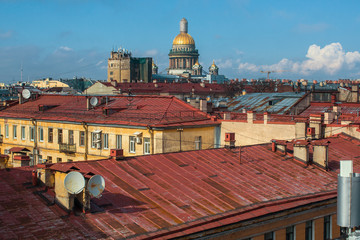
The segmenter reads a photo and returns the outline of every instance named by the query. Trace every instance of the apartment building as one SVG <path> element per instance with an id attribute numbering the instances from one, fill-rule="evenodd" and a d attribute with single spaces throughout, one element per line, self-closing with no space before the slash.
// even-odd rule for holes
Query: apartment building
<path id="1" fill-rule="evenodd" d="M 171 96 L 123 96 L 101 97 L 43 95 L 25 100 L 21 100 L 19 104 L 11 106 L 1 111 L 0 122 L 0 129 L 3 139 L 1 146 L 1 153 L 8 155 L 10 165 L 19 160 L 16 166 L 30 165 L 47 161 L 48 163 L 67 162 L 82 160 L 91 160 L 110 156 L 111 150 L 116 149 L 117 156 L 131 156 L 212 148 L 219 143 L 219 127 L 220 123 L 206 114 Z"/>

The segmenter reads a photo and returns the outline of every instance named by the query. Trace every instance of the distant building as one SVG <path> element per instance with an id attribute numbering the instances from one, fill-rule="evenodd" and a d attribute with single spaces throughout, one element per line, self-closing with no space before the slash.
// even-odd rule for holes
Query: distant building
<path id="1" fill-rule="evenodd" d="M 143 58 L 136 58 L 132 57 L 131 53 L 124 49 L 120 49 L 117 51 L 112 51 L 109 59 L 108 60 L 108 75 L 107 82 L 115 81 L 119 83 L 122 82 L 151 82 L 152 80 L 151 76 L 152 76 L 153 67 L 152 62 L 152 58 L 147 57 Z"/>
<path id="2" fill-rule="evenodd" d="M 181 75 L 187 73 L 194 74 L 193 67 L 197 62 L 198 64 L 199 55 L 198 51 L 195 47 L 195 42 L 191 35 L 188 32 L 188 22 L 184 17 L 180 22 L 180 33 L 175 37 L 173 41 L 172 48 L 169 54 L 169 65 L 168 74 L 175 75 Z M 203 73 L 199 72 L 201 73 L 197 75 L 201 75 Z"/>
<path id="3" fill-rule="evenodd" d="M 45 89 L 52 88 L 57 87 L 55 88 L 62 87 L 69 87 L 69 85 L 62 82 L 58 80 L 54 80 L 50 78 L 48 78 L 44 79 L 35 80 L 30 84 L 33 86 L 37 88 Z"/>

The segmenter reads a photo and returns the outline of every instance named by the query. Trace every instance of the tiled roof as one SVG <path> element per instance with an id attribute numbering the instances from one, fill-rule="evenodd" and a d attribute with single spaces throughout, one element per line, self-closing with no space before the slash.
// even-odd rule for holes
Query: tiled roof
<path id="1" fill-rule="evenodd" d="M 85 217 L 71 216 L 65 219 L 59 218 L 65 214 L 55 206 L 46 206 L 43 200 L 33 194 L 34 189 L 28 188 L 23 183 L 29 181 L 31 168 L 12 169 L 8 172 L 4 170 L 0 172 L 0 178 L 3 183 L 0 193 L 0 234 L 11 234 L 15 237 L 33 237 L 41 238 L 44 231 L 49 230 L 49 238 L 57 238 L 61 236 L 65 238 L 83 237 L 88 238 L 97 238 L 101 237 L 142 239 L 149 238 L 159 238 L 166 239 L 225 225 L 323 200 L 336 198 L 337 176 L 340 160 L 354 160 L 354 172 L 360 172 L 360 141 L 343 134 L 329 138 L 329 157 L 330 171 L 326 171 L 314 165 L 307 166 L 279 152 L 271 152 L 271 144 L 242 147 L 240 159 L 239 149 L 215 149 L 133 157 L 123 161 L 105 160 L 54 164 L 49 169 L 66 172 L 73 166 L 84 174 L 90 173 L 103 175 L 107 184 L 101 199 L 92 199 L 92 208 L 103 211 L 92 213 L 87 213 Z"/>
<path id="2" fill-rule="evenodd" d="M 188 94 L 192 93 L 197 94 L 210 95 L 215 93 L 219 94 L 226 94 L 226 85 L 222 84 L 213 84 L 205 83 L 202 87 L 200 83 L 117 83 L 116 89 L 120 89 L 124 92 L 127 92 L 130 88 L 132 94 L 139 94 L 151 93 L 149 94 L 158 93 L 183 94 Z M 107 86 L 112 86 L 111 82 L 103 82 L 101 83 Z"/>
<path id="3" fill-rule="evenodd" d="M 102 98 L 105 102 L 87 111 L 87 97 L 83 96 L 51 95 L 43 95 L 35 100 L 30 100 L 22 104 L 18 104 L 7 108 L 1 112 L 1 117 L 14 118 L 32 118 L 40 120 L 50 120 L 107 124 L 133 125 L 136 126 L 164 126 L 191 125 L 198 125 L 219 124 L 209 119 L 208 115 L 172 96 L 116 96 L 98 97 L 100 103 Z"/>

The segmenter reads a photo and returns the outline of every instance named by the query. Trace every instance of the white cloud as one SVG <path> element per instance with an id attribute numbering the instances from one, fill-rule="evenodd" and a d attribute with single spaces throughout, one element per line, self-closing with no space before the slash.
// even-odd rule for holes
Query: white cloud
<path id="1" fill-rule="evenodd" d="M 157 49 L 153 49 L 145 51 L 145 55 L 148 56 L 153 57 L 157 56 L 159 52 L 158 51 Z"/>
<path id="2" fill-rule="evenodd" d="M 62 46 L 58 48 L 60 49 L 58 50 L 66 51 L 66 52 L 74 50 L 66 46 Z"/>
<path id="3" fill-rule="evenodd" d="M 12 37 L 14 33 L 13 31 L 8 31 L 6 32 L 0 32 L 0 39 L 7 39 Z"/>
<path id="4" fill-rule="evenodd" d="M 215 59 L 215 64 L 220 68 L 232 68 L 233 66 L 233 61 L 230 59 L 223 60 L 221 59 L 217 59 L 216 61 Z"/>
<path id="5" fill-rule="evenodd" d="M 329 28 L 329 25 L 325 23 L 317 23 L 315 24 L 299 24 L 296 29 L 298 32 L 303 33 L 309 33 L 320 32 L 324 31 Z"/>
<path id="6" fill-rule="evenodd" d="M 358 51 L 350 52 L 345 52 L 342 47 L 340 43 L 332 43 L 322 48 L 315 44 L 311 45 L 308 49 L 306 56 L 307 59 L 303 61 L 299 61 L 295 62 L 291 60 L 285 58 L 278 62 L 272 65 L 257 65 L 249 63 L 240 63 L 237 68 L 241 71 L 257 72 L 261 70 L 269 70 L 274 71 L 285 70 L 294 73 L 299 73 L 307 75 L 320 71 L 327 73 L 325 74 L 333 75 L 341 70 L 350 69 L 354 69 L 359 62 L 360 64 L 360 54 Z"/>

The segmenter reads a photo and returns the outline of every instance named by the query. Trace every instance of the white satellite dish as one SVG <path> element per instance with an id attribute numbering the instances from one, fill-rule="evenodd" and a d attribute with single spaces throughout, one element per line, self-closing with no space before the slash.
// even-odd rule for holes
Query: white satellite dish
<path id="1" fill-rule="evenodd" d="M 85 185 L 85 180 L 82 174 L 78 172 L 74 171 L 67 174 L 64 180 L 64 185 L 66 190 L 71 194 L 77 194 L 81 192 L 84 189 Z"/>
<path id="2" fill-rule="evenodd" d="M 90 104 L 95 107 L 96 105 L 97 107 L 98 101 L 99 103 L 98 98 L 94 97 L 93 97 L 90 99 Z"/>
<path id="3" fill-rule="evenodd" d="M 91 196 L 96 197 L 100 197 L 102 192 L 104 191 L 105 187 L 105 182 L 104 178 L 100 175 L 93 175 L 89 180 L 87 186 L 87 188 Z"/>
<path id="4" fill-rule="evenodd" d="M 31 97 L 31 93 L 29 89 L 23 89 L 22 93 L 22 97 L 26 99 L 29 99 Z"/>

